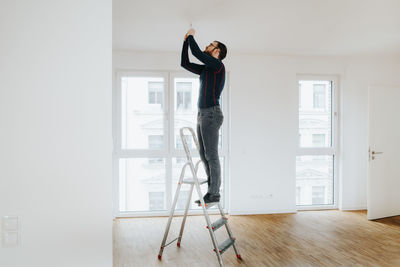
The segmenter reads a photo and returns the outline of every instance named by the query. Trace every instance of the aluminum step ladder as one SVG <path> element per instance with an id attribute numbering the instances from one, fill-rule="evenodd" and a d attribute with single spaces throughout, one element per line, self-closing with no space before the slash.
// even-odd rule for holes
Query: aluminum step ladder
<path id="1" fill-rule="evenodd" d="M 177 240 L 177 246 L 180 247 L 185 224 L 194 187 L 196 187 L 200 202 L 207 224 L 206 228 L 209 230 L 210 235 L 217 258 L 220 266 L 224 266 L 223 262 L 222 255 L 229 247 L 233 246 L 237 257 L 240 261 L 242 259 L 237 246 L 236 240 L 233 236 L 232 232 L 228 223 L 228 219 L 225 215 L 220 202 L 209 203 L 205 204 L 203 198 L 200 186 L 202 184 L 207 183 L 207 179 L 198 179 L 197 172 L 201 159 L 194 166 L 190 152 L 184 133 L 185 130 L 189 130 L 199 152 L 199 144 L 193 129 L 189 127 L 184 127 L 180 129 L 180 135 L 184 148 L 186 154 L 187 160 L 182 169 L 174 198 L 165 232 L 158 255 L 158 259 L 161 260 L 164 248 Z M 179 236 L 166 244 L 166 242 L 176 206 L 182 184 L 191 184 L 190 189 L 179 234 Z M 225 225 L 229 238 L 220 244 L 218 243 L 214 231 Z M 221 218 L 215 222 L 211 222 L 209 215 L 207 210 L 213 206 L 217 206 L 221 214 Z M 185 175 L 185 171 L 187 167 L 190 167 L 192 177 L 184 179 Z"/>

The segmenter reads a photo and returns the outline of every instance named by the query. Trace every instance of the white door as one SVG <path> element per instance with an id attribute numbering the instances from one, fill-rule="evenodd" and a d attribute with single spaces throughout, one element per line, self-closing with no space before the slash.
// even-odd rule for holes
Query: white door
<path id="1" fill-rule="evenodd" d="M 367 207 L 368 211 L 367 216 L 369 220 L 393 216 L 400 215 L 400 107 L 399 103 L 400 99 L 400 86 L 396 87 L 389 87 L 377 86 L 369 88 L 369 135 L 368 139 L 369 145 L 369 161 Z"/>

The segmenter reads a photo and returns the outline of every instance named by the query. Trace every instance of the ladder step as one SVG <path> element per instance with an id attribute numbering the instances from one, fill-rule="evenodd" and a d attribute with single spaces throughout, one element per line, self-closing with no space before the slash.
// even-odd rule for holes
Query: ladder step
<path id="1" fill-rule="evenodd" d="M 220 203 L 218 202 L 213 202 L 209 203 L 206 203 L 205 205 L 206 209 L 208 209 Z M 197 206 L 201 207 L 201 203 Z"/>
<path id="2" fill-rule="evenodd" d="M 182 182 L 182 183 L 187 184 L 194 184 L 194 179 L 192 178 L 185 178 L 187 179 L 183 179 Z M 198 179 L 200 185 L 201 184 L 207 183 L 207 179 Z"/>
<path id="3" fill-rule="evenodd" d="M 222 226 L 226 224 L 228 220 L 229 219 L 225 217 L 221 217 L 221 218 L 211 224 L 213 232 L 214 231 L 215 231 L 221 227 Z M 208 229 L 208 226 L 207 227 Z"/>
<path id="4" fill-rule="evenodd" d="M 223 243 L 218 246 L 218 247 L 220 254 L 223 254 L 229 247 L 235 243 L 235 238 L 232 239 L 228 238 L 228 239 L 223 242 Z M 215 252 L 215 249 L 214 250 Z"/>

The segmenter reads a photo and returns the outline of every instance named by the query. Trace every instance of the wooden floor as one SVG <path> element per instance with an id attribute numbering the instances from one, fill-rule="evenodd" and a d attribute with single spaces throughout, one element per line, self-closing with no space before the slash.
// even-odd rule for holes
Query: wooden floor
<path id="1" fill-rule="evenodd" d="M 374 266 L 400 266 L 400 216 L 370 222 L 366 218 L 366 211 L 358 211 L 344 212 L 336 210 L 328 211 L 303 211 L 291 214 L 256 215 L 240 216 L 229 216 L 229 221 L 244 261 L 237 260 L 233 248 L 229 248 L 223 255 L 225 266 Z M 205 220 L 203 216 L 190 216 L 187 221 L 180 249 L 175 242 L 165 248 L 161 262 L 157 257 L 168 217 L 115 219 L 114 224 L 114 267 L 187 266 L 194 267 L 198 266 L 205 267 L 218 266 L 218 262 L 214 252 L 208 231 L 205 227 Z M 171 226 L 171 230 L 168 240 L 172 240 L 178 235 L 181 217 L 176 217 Z M 223 226 L 217 232 L 217 239 L 221 242 L 227 238 L 226 230 Z M 217 220 L 218 216 L 212 216 L 212 221 Z"/>

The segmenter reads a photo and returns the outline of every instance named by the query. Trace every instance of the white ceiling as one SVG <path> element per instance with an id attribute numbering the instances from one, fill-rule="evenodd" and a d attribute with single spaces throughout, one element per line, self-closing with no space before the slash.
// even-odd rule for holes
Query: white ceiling
<path id="1" fill-rule="evenodd" d="M 113 50 L 180 51 L 184 35 L 192 22 L 196 32 L 195 37 L 202 49 L 213 40 L 218 40 L 226 44 L 230 53 L 255 53 L 285 55 L 348 55 L 371 54 L 400 54 L 400 0 L 241 0 L 113 0 Z"/>

